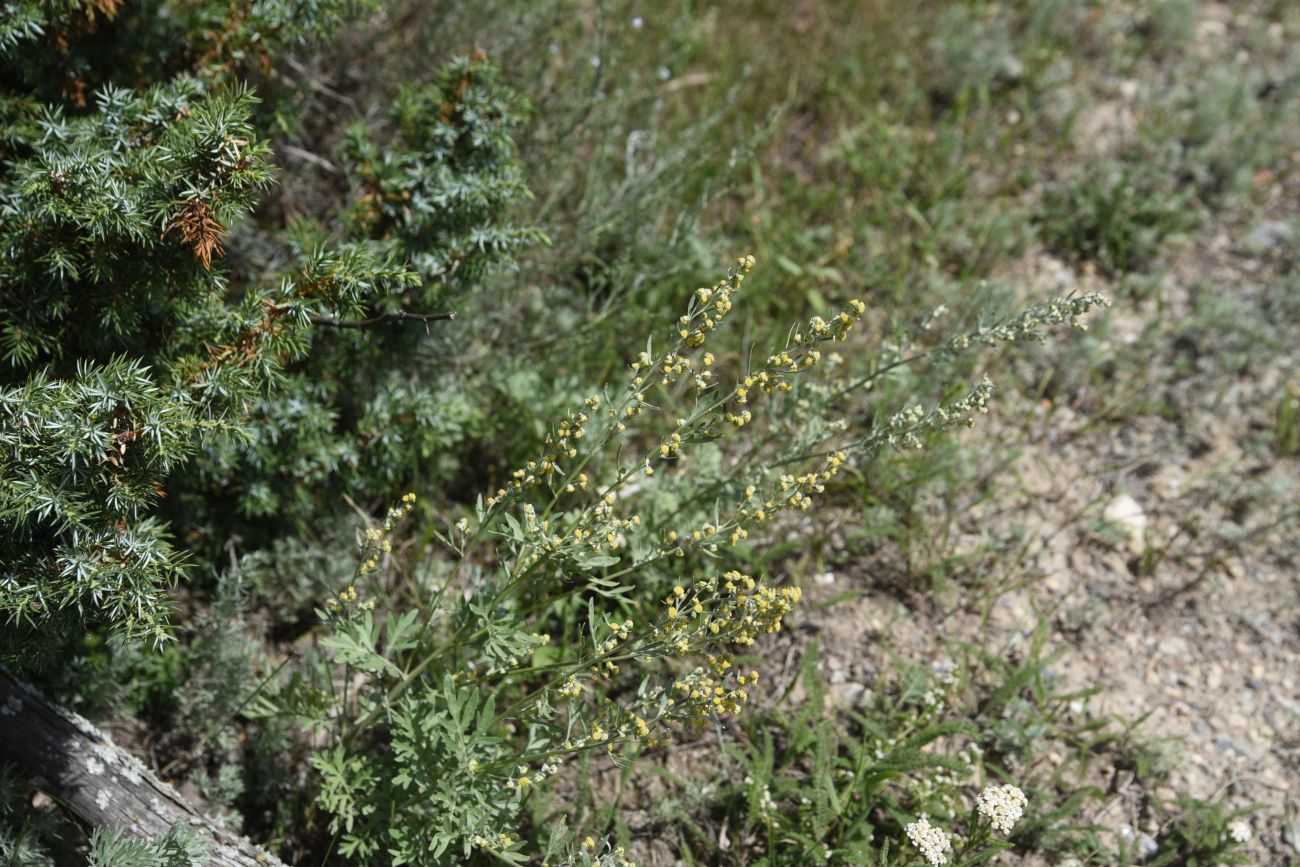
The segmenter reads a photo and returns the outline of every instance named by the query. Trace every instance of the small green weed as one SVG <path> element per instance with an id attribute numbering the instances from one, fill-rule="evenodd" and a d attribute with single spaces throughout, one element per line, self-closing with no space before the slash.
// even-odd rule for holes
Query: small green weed
<path id="1" fill-rule="evenodd" d="M 1275 454 L 1280 457 L 1288 457 L 1300 454 L 1300 382 L 1294 381 L 1284 387 L 1277 404 L 1275 429 L 1272 440 L 1272 447 Z"/>
<path id="2" fill-rule="evenodd" d="M 1254 811 L 1252 807 L 1229 809 L 1225 799 L 1213 801 L 1182 797 L 1173 804 L 1158 804 L 1156 810 L 1167 823 L 1158 839 L 1160 849 L 1147 863 L 1156 867 L 1183 865 L 1190 867 L 1213 867 L 1217 865 L 1250 863 L 1250 859 L 1238 849 L 1250 840 L 1253 833 L 1247 817 Z"/>
<path id="3" fill-rule="evenodd" d="M 1102 163 L 1073 172 L 1045 197 L 1038 221 L 1041 237 L 1050 248 L 1064 255 L 1093 262 L 1108 274 L 1114 275 L 1147 268 L 1153 263 L 1165 238 L 1196 225 L 1191 210 L 1191 198 L 1151 172 L 1112 163 Z"/>

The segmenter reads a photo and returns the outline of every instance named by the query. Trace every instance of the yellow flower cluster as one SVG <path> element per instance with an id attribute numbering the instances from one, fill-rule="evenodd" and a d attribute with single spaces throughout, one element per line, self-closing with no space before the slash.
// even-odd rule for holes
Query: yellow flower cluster
<path id="1" fill-rule="evenodd" d="M 740 380 L 733 391 L 731 400 L 735 407 L 724 412 L 723 420 L 738 429 L 753 421 L 753 412 L 746 407 L 757 392 L 768 394 L 791 391 L 794 387 L 788 375 L 813 367 L 821 362 L 823 356 L 818 344 L 830 340 L 844 340 L 855 322 L 866 312 L 865 304 L 859 300 L 851 300 L 846 309 L 838 314 L 829 322 L 819 317 L 813 317 L 806 328 L 795 331 L 784 349 L 769 356 L 762 367 L 749 373 Z"/>
<path id="2" fill-rule="evenodd" d="M 659 451 L 662 458 L 669 458 L 676 457 L 679 453 L 682 442 L 682 438 L 679 432 L 673 432 L 670 436 L 667 441 L 661 444 Z"/>
<path id="3" fill-rule="evenodd" d="M 562 686 L 558 690 L 559 695 L 566 698 L 575 699 L 582 695 L 583 689 L 574 675 L 570 675 Z"/>
<path id="4" fill-rule="evenodd" d="M 486 851 L 493 852 L 497 852 L 508 849 L 514 845 L 515 841 L 511 836 L 503 832 L 492 838 L 485 837 L 481 835 L 474 835 L 471 839 L 471 843 L 475 846 Z"/>
<path id="5" fill-rule="evenodd" d="M 614 508 L 617 497 L 610 491 L 594 507 L 575 518 L 571 535 L 576 542 L 584 542 L 593 552 L 601 552 L 607 547 L 611 550 L 616 550 L 621 547 L 624 541 L 624 533 L 629 532 L 640 526 L 642 520 L 638 514 L 628 518 L 620 518 L 615 515 Z"/>
<path id="6" fill-rule="evenodd" d="M 626 387 L 627 396 L 620 405 L 607 407 L 605 411 L 612 425 L 607 433 L 624 431 L 628 422 L 640 415 L 647 404 L 646 390 L 652 380 L 666 386 L 679 377 L 695 373 L 695 364 L 681 349 L 702 345 L 706 334 L 716 328 L 732 307 L 731 297 L 739 290 L 745 275 L 754 265 L 753 256 L 739 258 L 725 279 L 710 288 L 697 290 L 687 313 L 678 320 L 679 342 L 656 360 L 648 351 L 642 352 L 630 365 L 633 375 Z M 489 508 L 504 503 L 511 495 L 565 476 L 562 465 L 565 460 L 579 458 L 578 441 L 586 437 L 593 417 L 602 407 L 600 396 L 589 397 L 582 410 L 570 412 L 544 439 L 544 453 L 512 472 L 509 482 L 483 500 Z M 575 480 L 564 481 L 560 488 L 569 494 L 587 486 L 588 479 L 580 472 Z M 696 384 L 702 390 L 709 386 L 710 372 L 706 370 L 695 375 Z M 646 475 L 653 475 L 654 470 L 647 458 L 644 467 Z M 702 362 L 706 368 L 714 361 L 707 353 Z M 601 436 L 601 442 L 591 450 L 598 451 L 604 440 Z"/>
<path id="7" fill-rule="evenodd" d="M 621 846 L 611 848 L 611 844 L 606 840 L 601 847 L 592 836 L 588 835 L 582 840 L 578 855 L 578 860 L 568 859 L 559 867 L 604 867 L 637 867 L 636 863 L 626 858 L 626 849 Z M 541 867 L 554 867 L 549 862 L 543 861 Z"/>
<path id="8" fill-rule="evenodd" d="M 615 622 L 610 624 L 610 635 L 597 646 L 597 653 L 603 655 L 615 650 L 621 643 L 629 640 L 634 624 L 630 619 L 619 623 Z"/>
<path id="9" fill-rule="evenodd" d="M 659 555 L 682 557 L 691 549 L 701 549 L 714 554 L 722 541 L 734 546 L 749 537 L 749 528 L 769 521 L 782 511 L 787 509 L 808 510 L 813 504 L 812 496 L 824 492 L 826 483 L 838 474 L 849 459 L 844 451 L 837 450 L 828 454 L 816 470 L 797 475 L 785 474 L 767 491 L 760 492 L 756 485 L 746 487 L 743 503 L 732 517 L 720 524 L 706 523 L 684 535 L 672 530 L 665 533 Z"/>
<path id="10" fill-rule="evenodd" d="M 733 570 L 726 573 L 720 579 L 712 578 L 695 583 L 690 590 L 678 585 L 664 601 L 667 617 L 663 626 L 656 628 L 654 635 L 685 653 L 689 648 L 691 635 L 708 633 L 714 641 L 750 645 L 759 633 L 779 631 L 784 616 L 793 610 L 802 595 L 799 587 L 772 588 L 760 585 L 750 576 Z"/>
<path id="11" fill-rule="evenodd" d="M 788 508 L 806 511 L 812 506 L 811 495 L 823 493 L 825 489 L 825 483 L 831 480 L 838 472 L 847 459 L 846 454 L 839 450 L 829 455 L 819 470 L 798 475 L 784 474 L 780 477 L 778 484 L 783 503 L 768 499 L 760 511 L 765 512 L 775 509 L 782 505 Z"/>
<path id="12" fill-rule="evenodd" d="M 358 601 L 359 595 L 354 585 L 350 585 L 339 593 L 337 598 L 327 598 L 325 602 L 326 609 L 332 612 L 337 611 L 349 604 Z M 362 611 L 371 611 L 375 606 L 375 601 L 367 600 L 359 604 L 358 609 Z"/>
<path id="13" fill-rule="evenodd" d="M 738 713 L 749 697 L 745 686 L 758 683 L 758 675 L 755 671 L 748 677 L 744 675 L 739 676 L 734 687 L 727 686 L 724 679 L 716 675 L 721 673 L 702 666 L 697 667 L 674 683 L 675 696 L 668 703 L 678 717 L 691 724 L 701 724 L 719 716 Z M 723 670 L 730 665 L 729 661 L 718 660 Z"/>
<path id="14" fill-rule="evenodd" d="M 759 680 L 758 672 L 736 675 L 726 645 L 752 645 L 760 634 L 777 632 L 801 598 L 799 587 L 772 588 L 737 570 L 674 588 L 663 602 L 663 613 L 652 627 L 638 633 L 632 620 L 607 621 L 608 634 L 593 646 L 587 677 L 613 677 L 620 672 L 613 659 L 700 654 L 708 661 L 667 685 L 647 688 L 632 707 L 569 705 L 570 727 L 586 733 L 563 742 L 563 751 L 572 752 L 598 747 L 613 751 L 621 743 L 639 742 L 645 746 L 657 746 L 663 737 L 655 734 L 657 728 L 668 723 L 698 724 L 721 715 L 737 713 L 749 697 L 749 691 Z M 585 691 L 577 674 L 569 674 L 555 690 L 562 699 L 577 700 Z"/>
<path id="15" fill-rule="evenodd" d="M 653 628 L 649 640 L 637 649 L 647 652 L 697 653 L 731 644 L 752 645 L 759 634 L 779 632 L 784 617 L 792 611 L 800 599 L 801 591 L 796 587 L 774 588 L 761 585 L 750 576 L 731 570 L 720 577 L 697 581 L 689 588 L 679 585 L 664 599 L 664 618 Z M 758 672 L 739 676 L 730 686 L 726 679 L 733 662 L 727 655 L 709 655 L 707 665 L 698 667 L 674 683 L 665 707 L 665 715 L 670 718 L 695 723 L 720 714 L 736 713 L 748 696 L 746 688 L 758 682 Z M 649 731 L 648 727 L 637 735 L 644 738 Z"/>
<path id="16" fill-rule="evenodd" d="M 559 765 L 548 761 L 531 770 L 526 766 L 520 766 L 516 768 L 516 776 L 506 784 L 522 794 L 529 788 L 543 782 L 548 778 L 558 773 Z"/>
<path id="17" fill-rule="evenodd" d="M 721 282 L 696 291 L 678 325 L 678 342 L 659 354 L 648 346 L 630 365 L 632 375 L 622 398 L 602 407 L 600 398 L 591 397 L 583 411 L 568 414 L 547 438 L 545 453 L 514 472 L 510 482 L 485 500 L 489 509 L 531 486 L 546 484 L 554 497 L 545 514 L 550 514 L 560 495 L 585 490 L 597 484 L 587 473 L 594 461 L 610 450 L 610 440 L 625 431 L 629 423 L 648 409 L 654 411 L 646 392 L 653 384 L 668 385 L 680 378 L 692 377 L 701 393 L 713 386 L 715 357 L 708 351 L 693 359 L 689 349 L 697 346 L 731 311 L 734 299 L 754 261 L 752 255 L 739 259 Z M 704 397 L 637 462 L 622 465 L 602 486 L 607 495 L 621 489 L 635 473 L 653 478 L 660 462 L 681 460 L 687 442 L 717 439 L 721 422 L 739 429 L 755 418 L 751 405 L 758 395 L 792 391 L 792 376 L 821 362 L 820 342 L 842 339 L 866 310 L 864 303 L 855 300 L 829 321 L 817 317 L 794 331 L 784 350 L 769 357 L 767 364 L 743 376 L 726 396 Z M 564 512 L 551 521 L 525 504 L 522 516 L 529 532 L 526 548 L 516 559 L 516 577 L 533 572 L 541 563 L 569 552 L 581 563 L 583 549 L 597 554 L 622 548 L 641 520 L 639 516 L 617 518 L 608 496 L 581 509 Z M 738 544 L 749 535 L 749 524 L 785 507 L 808 508 L 812 501 L 807 495 L 821 484 L 801 477 L 798 484 L 805 489 L 797 502 L 788 502 L 793 492 L 775 492 L 768 503 L 718 527 L 705 527 L 691 533 L 690 542 L 712 553 L 720 543 Z M 676 551 L 662 549 L 657 556 L 685 555 L 685 544 Z M 600 409 L 607 424 L 597 429 L 591 424 Z M 585 437 L 587 446 L 581 456 L 575 442 Z M 561 464 L 572 457 L 576 465 L 565 471 Z"/>
<path id="18" fill-rule="evenodd" d="M 704 343 L 708 333 L 715 329 L 732 308 L 732 295 L 739 291 L 746 274 L 753 268 L 755 261 L 753 255 L 748 255 L 737 260 L 735 269 L 723 280 L 711 287 L 698 289 L 695 294 L 696 304 L 691 314 L 683 316 L 679 321 L 679 334 L 689 347 L 697 347 Z"/>
<path id="19" fill-rule="evenodd" d="M 675 351 L 669 351 L 658 364 L 659 382 L 665 386 L 678 377 L 693 370 L 693 363 L 690 358 Z M 629 388 L 634 390 L 642 387 L 646 383 L 645 374 L 655 374 L 656 363 L 646 352 L 642 352 L 630 366 L 631 370 L 638 374 L 631 380 Z M 689 316 L 682 319 L 689 321 Z M 635 414 L 629 411 L 628 415 Z"/>
<path id="20" fill-rule="evenodd" d="M 402 495 L 400 504 L 389 509 L 384 521 L 379 527 L 368 528 L 365 532 L 362 546 L 364 558 L 359 569 L 360 574 L 365 575 L 378 569 L 381 559 L 392 552 L 391 535 L 399 521 L 412 511 L 417 498 L 413 492 Z"/>
<path id="21" fill-rule="evenodd" d="M 541 484 L 562 472 L 561 463 L 565 460 L 576 458 L 578 454 L 577 444 L 585 437 L 593 414 L 599 410 L 602 400 L 598 394 L 586 399 L 583 409 L 569 412 L 544 438 L 542 454 L 514 471 L 508 484 L 484 499 L 489 508 L 504 500 L 508 494 Z M 579 475 L 577 486 L 585 488 L 587 484 L 586 475 Z M 567 488 L 571 492 L 575 490 L 575 484 L 570 481 Z"/>

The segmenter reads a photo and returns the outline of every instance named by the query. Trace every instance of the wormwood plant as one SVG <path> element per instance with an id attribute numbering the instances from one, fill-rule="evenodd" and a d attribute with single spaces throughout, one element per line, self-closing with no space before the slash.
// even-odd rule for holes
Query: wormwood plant
<path id="1" fill-rule="evenodd" d="M 201 867 L 208 863 L 208 845 L 181 824 L 171 827 L 168 833 L 158 838 L 146 840 L 137 840 L 116 829 L 97 829 L 92 838 L 89 867 L 121 867 L 128 864 L 134 867 Z"/>
<path id="2" fill-rule="evenodd" d="M 798 586 L 780 586 L 737 567 L 739 555 L 798 516 L 857 462 L 890 447 L 919 447 L 924 434 L 973 423 L 993 391 L 987 379 L 929 408 L 907 405 L 856 433 L 834 418 L 873 381 L 906 363 L 950 357 L 976 346 L 1041 335 L 1044 325 L 1072 321 L 1105 299 L 1095 295 L 1066 297 L 930 346 L 891 346 L 865 377 L 848 378 L 833 352 L 867 310 L 855 300 L 830 319 L 815 317 L 791 329 L 784 344 L 764 357 L 716 357 L 709 347 L 712 334 L 728 318 L 754 260 L 746 256 L 715 285 L 696 290 L 667 341 L 648 340 L 622 380 L 611 381 L 552 425 L 539 452 L 479 501 L 473 514 L 429 531 L 430 557 L 417 557 L 412 572 L 394 547 L 395 532 L 416 501 L 412 493 L 363 535 L 357 577 L 319 612 L 332 634 L 322 642 L 329 657 L 303 669 L 262 702 L 262 714 L 290 713 L 327 745 L 311 758 L 339 851 L 363 864 L 452 864 L 476 856 L 518 864 L 540 851 L 550 863 L 627 864 L 622 848 L 548 819 L 547 795 L 575 763 L 598 757 L 622 765 L 654 760 L 682 733 L 738 714 L 759 683 L 758 672 L 740 670 L 735 655 L 781 627 L 800 599 Z M 411 598 L 407 610 L 378 611 L 375 599 Z M 791 434 L 771 437 L 784 418 Z"/>

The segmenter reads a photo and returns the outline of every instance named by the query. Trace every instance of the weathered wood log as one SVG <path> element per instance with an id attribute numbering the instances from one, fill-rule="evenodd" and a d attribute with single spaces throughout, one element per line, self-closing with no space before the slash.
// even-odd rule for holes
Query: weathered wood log
<path id="1" fill-rule="evenodd" d="M 48 703 L 33 689 L 0 673 L 0 755 L 27 769 L 36 788 L 50 794 L 90 826 L 114 825 L 141 837 L 163 835 L 177 822 L 187 825 L 211 845 L 210 867 L 284 867 L 281 861 L 244 839 L 216 825 L 181 797 L 173 787 L 161 781 L 134 756 L 119 747 L 85 719 Z"/>

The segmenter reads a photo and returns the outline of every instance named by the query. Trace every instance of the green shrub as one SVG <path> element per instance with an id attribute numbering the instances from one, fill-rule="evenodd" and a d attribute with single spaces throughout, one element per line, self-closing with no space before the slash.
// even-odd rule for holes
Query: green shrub
<path id="1" fill-rule="evenodd" d="M 273 118 L 235 78 L 248 65 L 336 23 L 342 4 L 258 4 L 254 15 L 226 17 L 224 4 L 171 4 L 116 13 L 116 4 L 74 4 L 58 10 L 33 2 L 17 4 L 0 35 L 1 107 L 6 129 L 0 170 L 0 343 L 5 363 L 0 379 L 0 608 L 9 642 L 31 631 L 54 633 L 83 622 L 161 641 L 168 636 L 168 591 L 185 573 L 186 552 L 207 553 L 235 534 L 254 542 L 303 528 L 345 492 L 362 497 L 399 489 L 473 430 L 482 409 L 463 399 L 441 400 L 442 381 L 422 374 L 431 321 L 451 318 L 447 308 L 539 234 L 507 223 L 508 206 L 525 195 L 511 137 L 517 122 L 512 98 L 482 58 L 455 61 L 426 86 L 411 86 L 395 99 L 389 122 L 349 129 L 340 157 L 348 184 L 318 222 L 254 223 L 247 218 L 275 182 L 268 143 Z M 58 58 L 30 51 L 35 38 L 60 37 Z M 51 62 L 64 79 L 63 91 L 51 92 Z M 211 45 L 207 24 L 233 28 Z"/>

